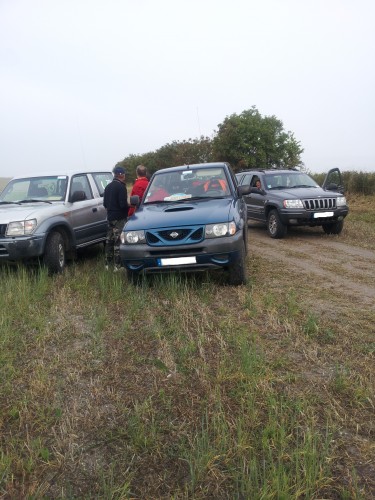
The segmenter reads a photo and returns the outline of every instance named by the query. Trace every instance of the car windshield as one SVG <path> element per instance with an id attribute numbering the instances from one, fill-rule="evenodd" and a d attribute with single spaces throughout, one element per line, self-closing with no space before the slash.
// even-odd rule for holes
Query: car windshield
<path id="1" fill-rule="evenodd" d="M 222 167 L 208 168 L 191 168 L 187 167 L 183 170 L 173 170 L 156 173 L 152 179 L 145 197 L 144 204 L 163 202 L 174 202 L 192 199 L 200 199 L 218 197 L 224 197 L 230 195 L 230 190 L 228 180 L 225 172 Z"/>
<path id="2" fill-rule="evenodd" d="M 288 172 L 284 172 L 268 174 L 265 175 L 265 183 L 267 189 L 282 189 L 305 188 L 315 188 L 319 186 L 311 177 L 304 173 L 293 171 Z"/>
<path id="3" fill-rule="evenodd" d="M 32 200 L 39 201 L 63 201 L 65 198 L 67 183 L 67 176 L 42 176 L 38 177 L 34 177 L 11 180 L 0 195 L 0 202 L 7 203 L 16 203 L 22 201 Z"/>

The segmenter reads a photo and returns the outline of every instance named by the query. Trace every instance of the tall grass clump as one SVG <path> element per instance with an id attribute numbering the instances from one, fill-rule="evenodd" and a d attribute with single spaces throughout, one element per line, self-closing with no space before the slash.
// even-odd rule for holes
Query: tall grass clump
<path id="1" fill-rule="evenodd" d="M 63 275 L 49 277 L 43 269 L 32 271 L 22 268 L 2 268 L 3 292 L 1 296 L 0 345 L 1 376 L 0 397 L 0 498 L 173 498 L 177 499 L 234 498 L 360 498 L 364 479 L 350 462 L 343 462 L 358 441 L 353 439 L 349 448 L 342 436 L 357 435 L 356 424 L 369 415 L 371 399 L 368 378 L 357 373 L 356 361 L 369 362 L 372 337 L 362 339 L 361 356 L 347 356 L 349 333 L 345 325 L 345 335 L 340 335 L 342 316 L 323 316 L 302 299 L 299 284 L 287 281 L 259 257 L 257 263 L 261 279 L 253 278 L 251 286 L 231 287 L 223 285 L 220 275 L 168 275 L 147 277 L 134 286 L 127 282 L 126 273 L 105 272 L 102 252 L 70 264 Z M 369 463 L 369 451 L 362 463 Z M 304 283 L 303 293 L 310 289 Z"/>
<path id="2" fill-rule="evenodd" d="M 36 272 L 31 272 L 24 267 L 14 268 L 4 267 L 0 270 L 2 274 L 2 292 L 0 296 L 0 309 L 2 313 L 0 319 L 0 378 L 2 382 L 2 389 L 5 390 L 11 386 L 13 377 L 17 370 L 14 364 L 16 358 L 27 353 L 28 346 L 41 336 L 46 325 L 43 319 L 43 311 L 49 299 L 49 282 L 47 274 L 43 269 Z"/>
<path id="3" fill-rule="evenodd" d="M 342 179 L 346 193 L 352 194 L 363 195 L 367 196 L 375 194 L 375 172 L 353 171 L 341 171 Z M 326 176 L 326 173 L 312 173 L 310 174 L 319 185 L 322 185 Z"/>

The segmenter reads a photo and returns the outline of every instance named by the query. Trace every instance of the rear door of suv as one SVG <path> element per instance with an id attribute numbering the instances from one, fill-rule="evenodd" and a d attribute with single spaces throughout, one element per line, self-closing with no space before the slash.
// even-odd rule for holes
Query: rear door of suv
<path id="1" fill-rule="evenodd" d="M 105 238 L 106 232 L 106 214 L 103 206 L 102 199 L 94 190 L 91 184 L 87 174 L 80 174 L 74 176 L 71 180 L 68 200 L 70 207 L 69 215 L 75 236 L 77 246 L 84 246 L 98 240 Z M 85 194 L 85 199 L 71 203 L 72 194 L 76 191 L 83 191 Z"/>

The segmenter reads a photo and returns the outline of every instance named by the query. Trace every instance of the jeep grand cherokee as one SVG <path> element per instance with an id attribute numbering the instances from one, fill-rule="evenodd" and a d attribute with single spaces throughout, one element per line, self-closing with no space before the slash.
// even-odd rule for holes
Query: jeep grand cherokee
<path id="1" fill-rule="evenodd" d="M 260 170 L 253 169 L 236 174 L 239 184 L 250 188 L 250 193 L 244 196 L 247 207 L 248 219 L 265 223 L 271 238 L 281 238 L 285 236 L 288 226 L 321 226 L 326 234 L 338 234 L 343 230 L 344 219 L 348 213 L 348 207 L 343 191 L 340 171 L 336 169 L 329 170 L 322 188 L 307 174 L 297 170 L 280 170 L 276 169 Z"/>

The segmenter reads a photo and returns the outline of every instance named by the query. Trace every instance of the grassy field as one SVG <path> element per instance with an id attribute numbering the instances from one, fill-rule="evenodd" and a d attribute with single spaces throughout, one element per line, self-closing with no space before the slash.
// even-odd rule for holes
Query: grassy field
<path id="1" fill-rule="evenodd" d="M 319 315 L 312 305 L 315 296 L 322 293 L 312 282 L 302 286 L 297 276 L 286 276 L 284 269 L 274 269 L 262 254 L 251 254 L 248 260 L 249 284 L 238 288 L 226 286 L 220 275 L 160 276 L 148 279 L 136 289 L 128 284 L 124 275 L 104 272 L 101 250 L 94 249 L 69 267 L 63 276 L 48 277 L 44 270 L 2 266 L 0 338 L 0 498 L 203 499 L 329 499 L 370 499 L 375 495 L 374 470 L 374 309 L 363 308 L 360 315 L 340 299 L 340 290 L 331 292 L 331 313 Z M 342 241 L 372 250 L 375 233 L 375 198 L 350 199 L 351 211 Z"/>

